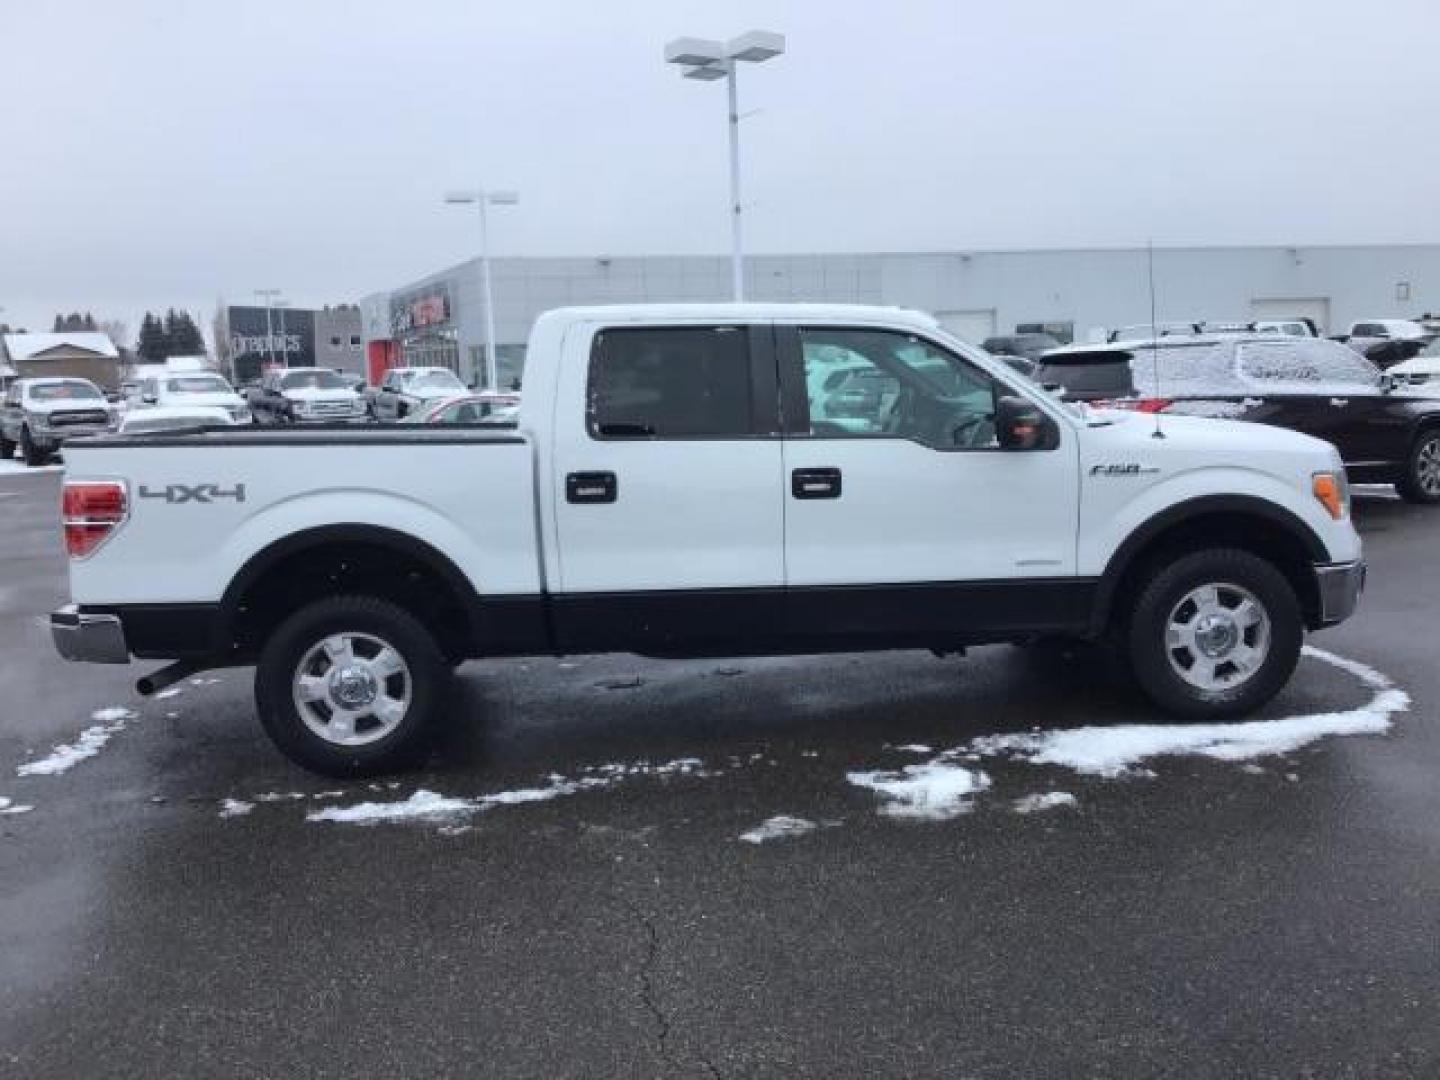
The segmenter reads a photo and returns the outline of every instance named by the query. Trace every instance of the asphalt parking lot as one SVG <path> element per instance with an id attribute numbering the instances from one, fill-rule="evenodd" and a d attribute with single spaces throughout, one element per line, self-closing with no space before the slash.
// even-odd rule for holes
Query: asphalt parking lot
<path id="1" fill-rule="evenodd" d="M 1170 726 L 1137 732 L 1116 725 L 1165 723 L 1089 658 L 986 648 L 958 661 L 920 653 L 680 663 L 623 657 L 476 663 L 462 669 L 449 733 L 427 769 L 384 784 L 323 782 L 281 760 L 253 720 L 248 671 L 215 672 L 147 702 L 130 690 L 137 670 L 66 665 L 53 655 L 42 616 L 66 597 L 55 510 L 58 475 L 0 476 L 0 1075 L 35 1077 L 525 1076 L 1408 1077 L 1440 1075 L 1440 742 L 1431 719 L 1439 696 L 1434 559 L 1440 514 L 1370 491 L 1357 499 L 1372 580 L 1358 617 L 1317 637 L 1291 686 L 1263 715 L 1238 741 Z M 1055 733 L 1094 725 L 1131 733 L 1128 741 L 1087 734 L 1079 749 Z M 1143 744 L 1191 752 L 1138 757 Z M 1356 732 L 1304 741 L 1315 727 Z"/>

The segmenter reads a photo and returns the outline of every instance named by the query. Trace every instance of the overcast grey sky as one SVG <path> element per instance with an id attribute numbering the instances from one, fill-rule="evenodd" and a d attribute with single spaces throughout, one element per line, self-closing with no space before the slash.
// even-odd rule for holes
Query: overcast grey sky
<path id="1" fill-rule="evenodd" d="M 757 26 L 788 35 L 788 55 L 741 71 L 745 167 L 749 250 L 768 252 L 1202 243 L 1440 242 L 1439 5 L 1435 0 L 929 0 L 700 3 L 696 0 L 212 0 L 0 0 L 0 147 L 0 320 L 35 328 L 63 308 L 134 319 L 145 306 L 188 305 L 207 320 L 217 295 L 245 303 L 254 287 L 277 286 L 298 306 L 352 300 L 472 255 L 474 215 L 439 203 L 442 190 L 479 181 L 522 191 L 522 205 L 497 213 L 493 238 L 497 254 L 721 253 L 727 246 L 723 86 L 686 81 L 660 61 L 663 42 L 676 35 L 723 37 Z"/>

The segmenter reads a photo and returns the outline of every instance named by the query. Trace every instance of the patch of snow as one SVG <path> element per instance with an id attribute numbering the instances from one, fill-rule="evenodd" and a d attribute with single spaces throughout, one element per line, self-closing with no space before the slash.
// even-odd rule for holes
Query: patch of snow
<path id="1" fill-rule="evenodd" d="M 813 831 L 818 827 L 816 823 L 807 819 L 788 815 L 777 815 L 768 819 L 760 825 L 741 834 L 739 840 L 757 845 L 771 840 L 796 837 Z"/>
<path id="2" fill-rule="evenodd" d="M 1056 791 L 1040 794 L 1035 794 L 1016 799 L 1012 805 L 1015 812 L 1022 814 L 1029 814 L 1040 811 L 1061 807 L 1071 807 L 1078 806 L 1078 800 L 1074 795 L 1067 792 Z"/>
<path id="3" fill-rule="evenodd" d="M 190 684 L 196 686 L 200 686 L 217 684 L 223 681 L 217 677 L 196 677 L 189 680 Z"/>
<path id="4" fill-rule="evenodd" d="M 267 792 L 252 796 L 253 800 L 258 803 L 274 803 L 305 800 L 308 796 L 302 792 Z"/>
<path id="5" fill-rule="evenodd" d="M 47 757 L 20 764 L 16 770 L 18 776 L 50 776 L 63 774 L 80 762 L 98 754 L 112 737 L 125 729 L 129 721 L 135 718 L 137 714 L 123 707 L 110 707 L 93 712 L 91 718 L 98 722 L 82 731 L 74 743 L 56 745 Z"/>
<path id="6" fill-rule="evenodd" d="M 172 698 L 177 696 L 183 692 L 182 688 L 176 687 L 172 687 L 158 692 L 153 696 L 158 700 L 162 700 Z"/>
<path id="7" fill-rule="evenodd" d="M 64 466 L 60 464 L 31 467 L 27 466 L 21 461 L 0 459 L 0 476 L 23 475 L 36 475 L 63 471 Z"/>
<path id="8" fill-rule="evenodd" d="M 229 818 L 248 815 L 253 811 L 255 803 L 231 798 L 227 798 L 222 801 L 218 817 Z"/>
<path id="9" fill-rule="evenodd" d="M 24 804 L 16 804 L 11 798 L 5 797 L 0 797 L 0 815 L 16 815 L 29 812 L 34 809 L 34 805 Z"/>
<path id="10" fill-rule="evenodd" d="M 346 807 L 332 806 L 307 814 L 307 821 L 355 824 L 372 824 L 420 820 L 429 821 L 444 821 L 472 813 L 478 808 L 475 800 L 447 797 L 426 789 L 419 789 L 406 799 L 395 802 L 365 802 Z"/>
<path id="11" fill-rule="evenodd" d="M 983 771 L 967 769 L 954 764 L 942 755 L 930 761 L 909 765 L 898 771 L 878 770 L 847 773 L 847 778 L 852 784 L 874 790 L 886 798 L 879 811 L 883 816 L 903 819 L 937 821 L 948 820 L 972 810 L 974 796 L 989 788 L 991 780 Z"/>
<path id="12" fill-rule="evenodd" d="M 1266 720 L 1186 725 L 1121 725 L 982 737 L 971 742 L 970 749 L 983 755 L 1015 757 L 1033 764 L 1063 766 L 1082 774 L 1110 778 L 1133 774 L 1140 762 L 1161 756 L 1194 755 L 1232 762 L 1290 753 L 1327 736 L 1381 734 L 1389 729 L 1392 715 L 1410 708 L 1410 695 L 1394 686 L 1389 677 L 1367 665 L 1307 645 L 1303 654 L 1351 673 L 1374 692 L 1368 703 L 1350 710 Z"/>
<path id="13" fill-rule="evenodd" d="M 933 752 L 932 747 L 924 744 L 915 743 L 899 745 L 892 748 L 898 751 L 919 754 L 929 754 Z"/>

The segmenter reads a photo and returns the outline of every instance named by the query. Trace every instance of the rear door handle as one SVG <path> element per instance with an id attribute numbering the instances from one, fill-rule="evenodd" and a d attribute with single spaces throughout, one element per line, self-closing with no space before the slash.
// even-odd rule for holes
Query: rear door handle
<path id="1" fill-rule="evenodd" d="M 600 504 L 616 502 L 618 497 L 618 481 L 615 473 L 607 471 L 570 472 L 566 477 L 566 501 L 573 504 Z"/>
<path id="2" fill-rule="evenodd" d="M 842 476 L 840 468 L 830 467 L 793 469 L 791 488 L 793 498 L 802 500 L 839 498 L 842 493 Z"/>

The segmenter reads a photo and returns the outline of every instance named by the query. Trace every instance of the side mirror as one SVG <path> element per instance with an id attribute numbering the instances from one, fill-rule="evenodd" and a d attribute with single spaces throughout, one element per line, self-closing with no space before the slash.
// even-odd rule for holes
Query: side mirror
<path id="1" fill-rule="evenodd" d="M 995 420 L 997 441 L 1001 449 L 1022 451 L 1051 449 L 1058 444 L 1058 432 L 1054 421 L 1028 400 L 1020 397 L 1007 395 L 999 398 L 996 404 Z"/>

